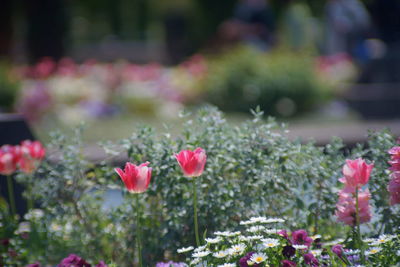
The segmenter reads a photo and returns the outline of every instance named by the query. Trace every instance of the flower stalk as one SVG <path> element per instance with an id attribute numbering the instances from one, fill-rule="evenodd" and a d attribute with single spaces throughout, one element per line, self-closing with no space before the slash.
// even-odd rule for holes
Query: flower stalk
<path id="1" fill-rule="evenodd" d="M 133 194 L 135 195 L 136 213 L 136 234 L 138 254 L 139 267 L 142 267 L 142 255 L 141 238 L 141 226 L 140 222 L 141 214 L 140 203 L 139 198 L 139 194 Z"/>
<path id="2" fill-rule="evenodd" d="M 196 179 L 193 179 L 192 184 L 193 182 L 193 198 L 194 216 L 194 223 L 195 231 L 196 245 L 199 246 L 200 246 L 200 242 L 198 230 L 198 226 L 197 209 L 197 192 L 196 183 Z"/>
<path id="3" fill-rule="evenodd" d="M 361 254 L 362 265 L 363 264 L 365 264 L 365 255 L 364 248 L 361 237 L 360 225 L 359 206 L 359 201 L 358 186 L 356 186 L 355 191 L 355 209 L 356 213 L 355 220 L 356 229 L 357 237 L 357 245 L 360 250 Z"/>
<path id="4" fill-rule="evenodd" d="M 8 192 L 10 208 L 10 212 L 12 216 L 12 218 L 14 218 L 17 212 L 16 209 L 15 198 L 14 194 L 14 190 L 13 183 L 11 175 L 7 175 L 7 180 Z"/>

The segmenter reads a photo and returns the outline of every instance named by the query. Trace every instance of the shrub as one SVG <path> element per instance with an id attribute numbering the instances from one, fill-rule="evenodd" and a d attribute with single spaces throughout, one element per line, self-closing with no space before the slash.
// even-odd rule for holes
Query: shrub
<path id="1" fill-rule="evenodd" d="M 314 67 L 314 63 L 311 57 L 291 52 L 274 51 L 270 53 L 264 53 L 245 47 L 241 47 L 232 50 L 210 61 L 209 71 L 202 85 L 206 91 L 208 101 L 209 101 L 225 111 L 246 112 L 251 108 L 254 108 L 259 105 L 268 115 L 286 116 L 290 116 L 304 112 L 309 110 L 322 101 L 328 96 L 326 87 L 318 79 Z"/>

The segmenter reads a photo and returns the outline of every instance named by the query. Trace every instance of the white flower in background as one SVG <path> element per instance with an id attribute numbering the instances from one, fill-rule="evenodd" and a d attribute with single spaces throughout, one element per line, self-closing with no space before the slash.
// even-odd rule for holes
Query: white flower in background
<path id="1" fill-rule="evenodd" d="M 192 255 L 193 258 L 200 258 L 208 256 L 211 252 L 207 250 L 203 250 L 205 251 L 194 252 Z"/>
<path id="2" fill-rule="evenodd" d="M 372 255 L 377 253 L 381 251 L 382 249 L 379 247 L 374 247 L 370 248 L 367 252 L 366 250 L 365 255 Z"/>
<path id="3" fill-rule="evenodd" d="M 365 239 L 362 240 L 366 243 L 370 243 L 375 242 L 379 239 L 373 238 L 367 238 Z"/>
<path id="4" fill-rule="evenodd" d="M 384 235 L 380 235 L 378 238 L 371 242 L 371 245 L 374 246 L 378 245 L 383 244 L 390 241 L 396 237 L 395 235 L 388 235 L 382 234 Z"/>
<path id="5" fill-rule="evenodd" d="M 219 237 L 213 238 L 206 238 L 205 240 L 207 243 L 214 244 L 218 243 L 222 241 L 222 238 L 218 236 Z"/>
<path id="6" fill-rule="evenodd" d="M 194 249 L 194 247 L 192 246 L 188 246 L 190 247 L 185 247 L 178 249 L 177 250 L 178 253 L 183 253 L 188 252 Z"/>
<path id="7" fill-rule="evenodd" d="M 311 250 L 311 253 L 316 257 L 321 255 L 322 251 L 323 250 Z"/>
<path id="8" fill-rule="evenodd" d="M 224 263 L 226 264 L 219 265 L 216 267 L 236 267 L 236 263 Z"/>
<path id="9" fill-rule="evenodd" d="M 396 253 L 397 256 L 400 256 L 400 251 L 399 249 Z"/>
<path id="10" fill-rule="evenodd" d="M 257 217 L 251 217 L 250 220 L 251 222 L 256 223 L 264 223 L 268 220 L 266 219 L 268 218 L 261 216 Z"/>
<path id="11" fill-rule="evenodd" d="M 213 256 L 217 258 L 223 258 L 229 255 L 229 250 L 223 250 L 213 253 Z"/>
<path id="12" fill-rule="evenodd" d="M 196 247 L 198 248 L 194 249 L 194 252 L 197 252 L 202 251 L 206 249 L 206 245 L 202 245 L 204 246 Z"/>
<path id="13" fill-rule="evenodd" d="M 232 255 L 238 255 L 243 253 L 246 248 L 246 245 L 244 244 L 239 244 L 232 246 L 229 250 L 229 254 Z"/>
<path id="14" fill-rule="evenodd" d="M 44 215 L 44 214 L 43 210 L 39 209 L 33 209 L 28 212 L 28 213 L 24 215 L 24 219 L 27 220 L 32 220 L 30 219 L 37 220 L 41 219 Z"/>
<path id="15" fill-rule="evenodd" d="M 279 241 L 278 239 L 268 238 L 262 240 L 263 244 L 264 247 L 269 248 L 275 247 L 279 245 Z"/>
<path id="16" fill-rule="evenodd" d="M 349 250 L 345 250 L 344 253 L 346 255 L 353 255 L 361 253 L 360 252 L 360 250 L 356 249 L 357 250 L 347 249 Z"/>
<path id="17" fill-rule="evenodd" d="M 297 250 L 302 250 L 307 249 L 309 248 L 305 245 L 291 245 Z"/>
<path id="18" fill-rule="evenodd" d="M 224 231 L 222 232 L 218 231 L 214 233 L 215 235 L 219 236 L 230 237 L 238 235 L 240 235 L 240 231 L 233 232 L 229 231 Z"/>
<path id="19" fill-rule="evenodd" d="M 259 232 L 265 230 L 265 227 L 260 225 L 256 225 L 258 226 L 253 226 L 248 229 L 247 230 L 247 231 L 252 233 Z"/>
<path id="20" fill-rule="evenodd" d="M 267 257 L 267 255 L 263 253 L 256 253 L 252 255 L 250 259 L 251 262 L 258 264 L 263 262 L 266 261 Z"/>
<path id="21" fill-rule="evenodd" d="M 18 229 L 14 231 L 16 235 L 23 233 L 30 232 L 31 228 L 30 223 L 28 222 L 22 222 L 18 225 Z"/>
<path id="22" fill-rule="evenodd" d="M 285 222 L 285 220 L 280 218 L 269 218 L 265 220 L 265 223 L 281 223 Z"/>
<path id="23" fill-rule="evenodd" d="M 264 237 L 261 235 L 253 235 L 251 236 L 240 236 L 239 239 L 241 241 L 249 241 L 256 240 L 260 240 Z"/>
<path id="24" fill-rule="evenodd" d="M 330 246 L 343 243 L 344 241 L 344 239 L 335 239 L 337 240 L 333 240 L 329 242 L 326 242 L 325 244 L 326 246 Z"/>
<path id="25" fill-rule="evenodd" d="M 246 225 L 252 224 L 256 223 L 250 220 L 247 221 L 242 221 L 241 220 L 240 225 Z"/>
<path id="26" fill-rule="evenodd" d="M 278 229 L 273 228 L 275 229 L 265 229 L 264 232 L 268 234 L 278 234 L 278 231 L 281 231 Z"/>

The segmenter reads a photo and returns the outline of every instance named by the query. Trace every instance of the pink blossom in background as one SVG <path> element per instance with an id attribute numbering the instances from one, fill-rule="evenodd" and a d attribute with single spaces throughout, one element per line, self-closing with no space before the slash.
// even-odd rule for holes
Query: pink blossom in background
<path id="1" fill-rule="evenodd" d="M 391 166 L 390 170 L 392 171 L 391 176 L 390 174 L 391 179 L 388 184 L 387 189 L 390 194 L 390 205 L 393 205 L 400 204 L 400 146 L 395 146 L 388 151 L 391 157 L 389 163 Z"/>
<path id="2" fill-rule="evenodd" d="M 130 193 L 142 193 L 147 190 L 151 179 L 152 168 L 146 167 L 149 165 L 149 161 L 138 166 L 135 165 L 129 162 L 127 162 L 125 166 L 124 170 L 117 168 L 115 170 L 122 180 Z"/>
<path id="3" fill-rule="evenodd" d="M 346 164 L 343 167 L 343 173 L 344 177 L 340 178 L 339 181 L 345 184 L 346 187 L 360 187 L 368 183 L 371 172 L 373 168 L 373 164 L 368 164 L 361 158 L 359 158 L 355 160 L 346 160 Z"/>
<path id="4" fill-rule="evenodd" d="M 27 88 L 23 91 L 16 108 L 18 112 L 22 114 L 24 118 L 31 122 L 35 121 L 40 120 L 47 110 L 49 110 L 52 104 L 52 100 L 50 95 L 49 90 L 43 82 L 39 81 Z"/>
<path id="5" fill-rule="evenodd" d="M 196 177 L 200 176 L 203 172 L 206 162 L 207 157 L 206 156 L 205 150 L 201 148 L 197 148 L 193 151 L 189 150 L 184 150 L 177 154 L 175 156 L 186 177 Z"/>
<path id="6" fill-rule="evenodd" d="M 356 221 L 356 202 L 355 197 L 353 193 L 349 193 L 345 190 L 341 190 L 339 193 L 339 198 L 338 202 L 336 206 L 336 215 L 339 221 L 351 226 L 354 226 Z M 370 221 L 371 217 L 370 207 L 369 200 L 371 196 L 368 189 L 367 190 L 358 192 L 358 196 L 359 214 L 360 223 L 364 223 Z"/>
<path id="7" fill-rule="evenodd" d="M 400 146 L 397 146 L 392 148 L 387 152 L 391 155 L 391 159 L 389 162 L 389 163 L 391 166 L 390 170 L 395 171 L 400 171 Z"/>

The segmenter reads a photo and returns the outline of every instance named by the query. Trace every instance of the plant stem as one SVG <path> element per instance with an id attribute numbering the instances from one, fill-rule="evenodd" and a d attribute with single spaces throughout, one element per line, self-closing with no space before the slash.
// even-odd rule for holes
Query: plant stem
<path id="1" fill-rule="evenodd" d="M 194 214 L 194 220 L 195 232 L 196 244 L 199 248 L 200 244 L 200 241 L 198 231 L 198 227 L 197 210 L 197 195 L 196 180 L 197 179 L 193 178 L 193 196 Z"/>
<path id="2" fill-rule="evenodd" d="M 359 209 L 358 189 L 358 185 L 355 189 L 356 207 L 356 223 L 357 241 L 357 245 L 361 252 L 361 256 L 362 264 L 365 264 L 364 245 L 363 247 L 361 236 L 360 226 Z"/>
<path id="3" fill-rule="evenodd" d="M 137 243 L 138 251 L 139 267 L 142 267 L 142 261 L 141 242 L 141 237 L 140 218 L 140 207 L 139 198 L 139 194 L 136 193 L 135 195 L 136 205 L 136 213 L 137 211 L 136 217 L 137 221 L 136 222 Z"/>
<path id="4" fill-rule="evenodd" d="M 11 175 L 7 175 L 7 180 L 8 192 L 10 208 L 10 211 L 13 218 L 13 220 L 17 212 L 16 209 L 16 207 L 14 193 L 13 183 Z"/>

